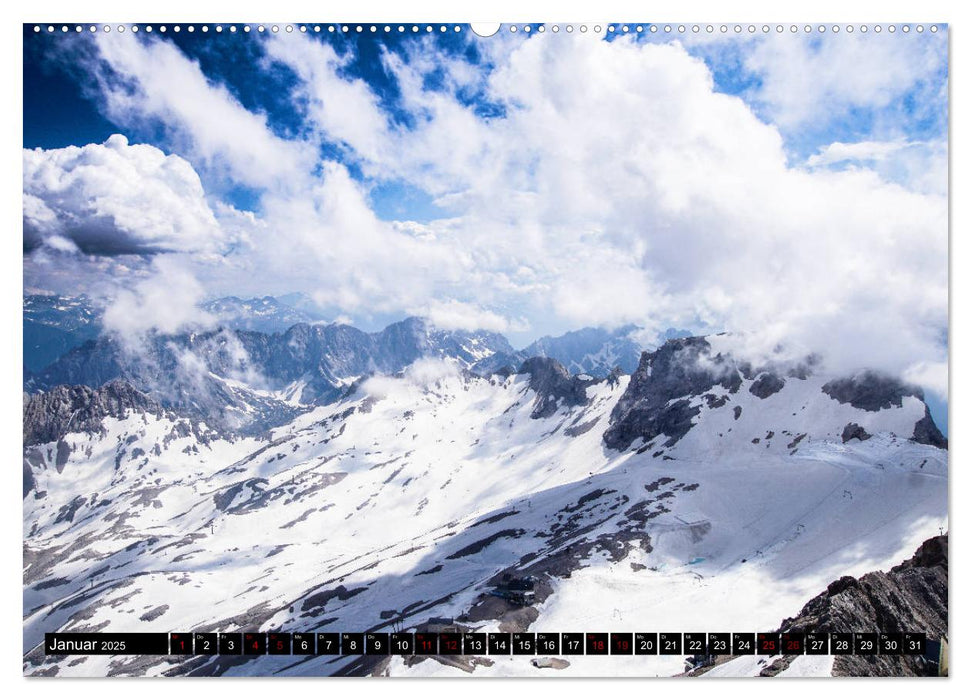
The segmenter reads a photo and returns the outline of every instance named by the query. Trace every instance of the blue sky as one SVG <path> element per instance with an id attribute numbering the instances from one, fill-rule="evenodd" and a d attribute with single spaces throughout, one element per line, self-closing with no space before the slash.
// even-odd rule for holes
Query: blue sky
<path id="1" fill-rule="evenodd" d="M 48 148 L 104 142 L 113 133 L 124 133 L 134 140 L 153 144 L 168 151 L 172 146 L 165 137 L 164 126 L 154 122 L 135 125 L 107 118 L 99 108 L 100 95 L 85 72 L 72 64 L 74 56 L 88 52 L 86 48 L 64 46 L 73 39 L 83 46 L 85 38 L 33 32 L 33 25 L 24 25 L 25 47 L 25 108 L 24 148 Z M 268 129 L 282 138 L 293 138 L 304 134 L 306 128 L 300 102 L 290 96 L 298 77 L 285 65 L 269 60 L 262 46 L 269 34 L 224 33 L 215 41 L 196 26 L 191 34 L 185 25 L 180 34 L 168 33 L 163 40 L 172 42 L 188 60 L 197 61 L 209 80 L 225 85 L 244 108 L 266 116 Z M 399 105 L 400 95 L 396 81 L 382 67 L 381 52 L 404 53 L 417 42 L 427 40 L 424 35 L 390 33 L 377 41 L 369 34 L 323 32 L 313 38 L 332 46 L 347 61 L 338 73 L 350 80 L 365 80 L 392 122 L 408 126 L 413 116 Z M 372 188 L 372 201 L 378 215 L 389 220 L 407 218 L 426 222 L 443 214 L 425 193 L 404 181 L 363 178 L 353 153 L 339 143 L 325 141 L 319 145 L 322 157 L 341 161 L 357 178 Z M 487 64 L 477 50 L 477 43 L 451 31 L 435 37 L 435 45 L 444 57 L 457 56 L 479 67 Z M 501 114 L 501 106 L 490 102 L 481 92 L 468 86 L 456 92 L 457 99 L 484 115 Z M 251 189 L 223 182 L 225 198 L 235 206 L 250 210 L 259 204 Z M 441 71 L 429 71 L 424 77 L 424 86 L 431 91 L 443 89 Z"/>
<path id="2" fill-rule="evenodd" d="M 76 56 L 90 52 L 84 46 L 87 37 L 33 32 L 33 25 L 24 25 L 25 48 L 24 147 L 52 148 L 102 142 L 118 131 L 136 139 L 170 150 L 162 125 L 121 123 L 106 116 L 99 107 L 100 95 L 83 68 L 73 64 Z M 890 42 L 902 39 L 932 44 L 938 59 L 935 66 L 915 78 L 887 104 L 850 104 L 793 124 L 776 123 L 785 140 L 786 151 L 795 162 L 803 161 L 830 143 L 881 140 L 929 141 L 946 138 L 947 106 L 944 94 L 936 94 L 947 81 L 946 32 L 918 37 L 875 36 L 872 31 L 866 40 Z M 217 38 L 199 31 L 167 34 L 163 40 L 173 42 L 187 59 L 197 61 L 209 80 L 226 86 L 243 107 L 266 116 L 268 129 L 283 138 L 299 137 L 306 128 L 300 103 L 290 96 L 298 78 L 288 66 L 269 60 L 263 46 L 270 34 L 224 32 Z M 614 23 L 618 31 L 604 35 L 603 41 L 630 40 L 659 43 L 682 41 L 691 55 L 703 60 L 711 72 L 715 91 L 743 98 L 759 118 L 773 124 L 773 108 L 760 93 L 763 87 L 762 74 L 746 60 L 762 37 L 728 36 L 685 35 L 645 32 L 625 34 L 618 30 L 625 23 Z M 404 55 L 429 38 L 423 33 L 359 34 L 353 30 L 349 33 L 323 31 L 312 38 L 331 45 L 346 62 L 338 71 L 344 78 L 365 80 L 391 122 L 408 126 L 415 117 L 402 107 L 399 86 L 383 65 L 382 52 Z M 372 189 L 372 201 L 379 216 L 390 220 L 407 218 L 425 222 L 443 215 L 427 195 L 407 182 L 365 178 L 356 167 L 354 152 L 336 143 L 321 143 L 321 155 L 339 160 Z M 452 31 L 432 34 L 441 59 L 458 58 L 487 72 L 491 64 L 474 37 Z M 457 89 L 453 96 L 486 118 L 504 115 L 504 105 L 489 98 L 480 84 Z M 821 54 L 827 45 L 850 38 L 815 33 L 805 36 L 801 33 L 786 39 L 803 44 L 809 54 Z M 230 187 L 222 193 L 235 206 L 251 210 L 258 201 L 246 187 Z M 440 69 L 426 72 L 423 85 L 429 91 L 447 90 Z M 530 35 L 520 31 L 519 38 L 527 41 Z"/>
<path id="3" fill-rule="evenodd" d="M 947 32 L 819 33 L 541 33 L 538 26 L 485 39 L 464 31 L 327 32 L 250 32 L 37 33 L 24 27 L 25 285 L 35 289 L 143 298 L 145 328 L 206 323 L 196 305 L 210 296 L 306 293 L 331 317 L 370 327 L 407 314 L 422 314 L 442 326 L 476 326 L 504 332 L 516 343 L 584 326 L 642 326 L 646 343 L 671 326 L 744 334 L 752 352 L 821 350 L 841 369 L 875 365 L 946 393 L 947 258 Z M 176 279 L 184 293 L 155 311 L 147 296 Z"/>

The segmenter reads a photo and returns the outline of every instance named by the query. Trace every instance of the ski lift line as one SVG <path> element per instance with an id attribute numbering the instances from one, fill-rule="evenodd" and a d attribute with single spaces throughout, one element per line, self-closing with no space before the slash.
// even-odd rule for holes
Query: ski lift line
<path id="1" fill-rule="evenodd" d="M 841 470 L 844 476 L 828 493 L 801 512 L 785 526 L 776 530 L 788 532 L 794 527 L 807 519 L 812 520 L 811 515 L 818 510 L 819 506 L 831 499 L 838 489 L 848 481 L 853 479 L 850 470 L 842 465 L 825 462 L 828 466 L 833 466 Z M 779 544 L 779 539 L 770 535 L 762 540 L 760 545 L 754 548 L 760 553 Z M 761 518 L 756 518 L 741 527 L 750 532 L 753 525 L 760 522 Z M 723 571 L 732 566 L 735 562 L 730 562 L 721 569 Z"/>
<path id="2" fill-rule="evenodd" d="M 804 570 L 810 566 L 826 559 L 840 551 L 846 551 L 846 544 L 844 543 L 828 550 L 814 561 L 808 562 L 803 565 L 787 571 L 787 574 L 791 576 Z M 893 522 L 897 518 L 892 515 L 883 520 L 871 528 L 861 533 L 860 539 L 864 538 L 872 534 Z M 933 498 L 929 496 L 914 505 L 919 505 Z"/>

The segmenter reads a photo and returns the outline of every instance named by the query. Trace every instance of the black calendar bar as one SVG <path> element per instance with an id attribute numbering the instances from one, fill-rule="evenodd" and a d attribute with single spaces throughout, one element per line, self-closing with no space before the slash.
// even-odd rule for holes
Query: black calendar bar
<path id="1" fill-rule="evenodd" d="M 101 633 L 49 633 L 45 635 L 45 653 L 49 655 L 248 655 L 315 655 L 526 656 L 597 655 L 760 655 L 764 656 L 806 654 L 863 655 L 923 655 L 927 647 L 926 633 L 836 632 L 704 633 L 637 632 L 632 633 L 586 632 L 562 633 L 398 632 L 394 633 L 312 632 L 249 632 Z"/>
<path id="2" fill-rule="evenodd" d="M 167 655 L 169 651 L 169 635 L 165 633 L 46 633 L 45 637 L 45 653 L 49 655 L 121 655 L 125 654 L 148 655 Z"/>

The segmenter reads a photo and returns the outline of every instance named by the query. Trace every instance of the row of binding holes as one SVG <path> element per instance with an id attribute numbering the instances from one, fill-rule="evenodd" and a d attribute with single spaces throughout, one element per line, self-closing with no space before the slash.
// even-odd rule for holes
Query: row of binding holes
<path id="1" fill-rule="evenodd" d="M 417 33 L 424 31 L 429 33 L 437 30 L 442 33 L 449 32 L 462 32 L 461 26 L 457 25 L 349 25 L 261 25 L 254 26 L 246 25 L 239 27 L 235 25 L 224 26 L 220 25 L 191 25 L 184 27 L 176 25 L 170 27 L 163 25 L 156 27 L 149 25 L 118 25 L 114 28 L 109 25 L 100 26 L 92 25 L 85 27 L 81 25 L 49 25 L 45 27 L 34 25 L 33 32 L 39 33 L 45 30 L 49 33 L 59 32 L 66 33 L 70 32 L 81 33 L 86 30 L 92 33 L 100 31 L 105 32 L 117 31 L 122 33 L 126 31 L 151 33 L 155 31 L 165 33 L 169 31 L 178 33 L 184 30 L 190 33 L 197 31 L 208 33 L 211 29 L 217 33 L 227 32 L 232 33 L 239 31 L 247 33 L 252 31 L 278 33 L 282 31 L 289 33 L 296 31 L 303 33 L 377 33 L 406 32 Z"/>
<path id="2" fill-rule="evenodd" d="M 754 25 L 649 25 L 608 25 L 607 33 L 704 33 L 771 33 L 773 29 L 777 33 L 811 33 L 868 32 L 882 33 L 883 25 L 858 25 L 833 25 L 829 27 L 825 25 L 762 25 L 758 27 Z M 286 32 L 317 33 L 406 33 L 433 32 L 437 30 L 441 33 L 463 31 L 460 25 L 323 25 L 256 25 L 255 31 L 278 33 L 282 30 Z M 81 25 L 41 26 L 36 24 L 33 28 L 35 33 L 56 31 L 82 33 L 86 28 Z M 508 25 L 508 32 L 543 33 L 547 31 L 547 25 Z M 571 34 L 576 28 L 581 34 L 588 31 L 588 25 L 554 25 L 549 26 L 549 31 L 556 33 L 563 31 Z M 122 33 L 126 31 L 152 33 L 156 28 L 151 25 L 116 25 L 115 30 Z M 214 25 L 212 29 L 217 33 L 242 31 L 249 34 L 254 28 L 249 25 L 237 26 Z M 924 25 L 899 25 L 900 32 L 908 33 L 913 29 L 920 34 L 925 31 Z M 192 34 L 197 30 L 206 33 L 210 31 L 210 25 L 188 25 L 184 30 Z M 112 32 L 112 26 L 89 25 L 86 29 L 91 32 Z M 179 24 L 169 27 L 162 25 L 157 27 L 158 32 L 181 32 L 183 28 Z M 899 27 L 891 24 L 886 26 L 886 32 L 895 33 Z M 598 35 L 603 30 L 599 24 L 590 28 Z M 938 25 L 929 25 L 929 32 L 938 32 Z"/>
<path id="3" fill-rule="evenodd" d="M 830 26 L 822 25 L 760 25 L 657 25 L 608 25 L 607 33 L 659 33 L 717 33 L 754 34 L 760 31 L 767 34 L 773 31 L 777 33 L 810 33 L 814 32 L 823 33 L 829 32 L 836 33 L 843 31 L 851 33 L 857 30 L 862 33 L 870 31 L 881 33 L 884 29 L 882 25 L 860 25 L 856 27 L 852 25 L 834 25 Z M 908 34 L 912 29 L 919 33 L 926 31 L 924 25 L 900 25 L 899 30 Z M 895 33 L 898 29 L 898 25 L 886 25 L 886 32 Z M 928 29 L 935 34 L 938 30 L 938 26 L 930 25 Z"/>

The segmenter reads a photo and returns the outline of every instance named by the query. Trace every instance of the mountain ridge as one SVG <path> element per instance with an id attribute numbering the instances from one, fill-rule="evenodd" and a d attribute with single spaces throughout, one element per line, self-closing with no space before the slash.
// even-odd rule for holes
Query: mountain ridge
<path id="1" fill-rule="evenodd" d="M 771 629 L 834 580 L 894 563 L 947 517 L 947 452 L 910 439 L 925 407 L 913 394 L 874 412 L 841 402 L 821 389 L 834 379 L 821 371 L 775 372 L 784 385 L 770 394 L 763 373 L 738 362 L 736 373 L 709 377 L 676 361 L 678 347 L 694 347 L 703 366 L 709 366 L 711 339 L 684 339 L 646 361 L 659 385 L 683 383 L 692 426 L 679 436 L 633 430 L 630 443 L 613 450 L 603 436 L 630 411 L 642 410 L 645 387 L 626 374 L 596 381 L 572 375 L 555 360 L 535 358 L 522 374 L 479 376 L 442 359 L 423 358 L 392 376 L 361 377 L 333 403 L 315 406 L 259 437 L 195 434 L 177 415 L 134 409 L 103 417 L 96 429 L 44 434 L 56 440 L 25 446 L 24 549 L 24 669 L 27 674 L 86 675 L 308 675 L 361 674 L 375 670 L 344 658 L 245 658 L 231 668 L 213 659 L 116 660 L 106 669 L 95 656 L 71 666 L 38 651 L 43 631 L 191 629 L 412 629 L 433 617 L 453 617 L 479 629 L 513 631 L 629 627 L 647 618 L 666 629 L 687 631 L 713 625 L 744 629 Z M 513 607 L 490 593 L 503 574 L 537 576 L 537 604 Z M 671 675 L 682 672 L 682 659 L 661 656 L 626 665 L 609 656 L 611 673 Z M 563 674 L 605 674 L 596 657 L 575 657 Z M 475 675 L 510 673 L 512 661 L 493 659 L 494 665 L 472 664 Z M 427 659 L 418 670 L 423 676 L 466 672 Z M 383 671 L 396 676 L 416 672 L 392 659 Z M 848 423 L 860 426 L 869 437 L 842 438 Z"/>

